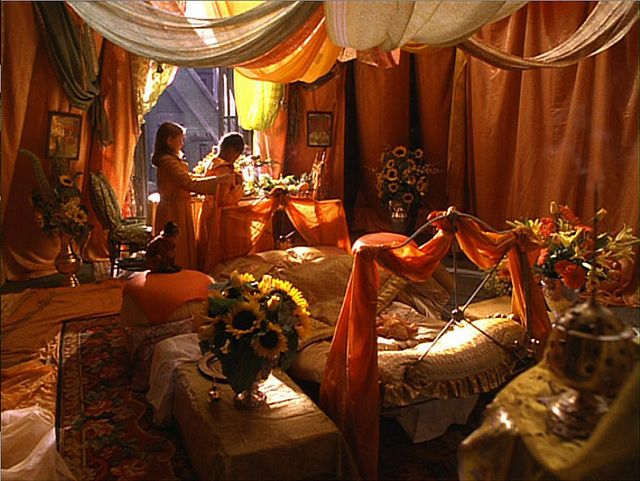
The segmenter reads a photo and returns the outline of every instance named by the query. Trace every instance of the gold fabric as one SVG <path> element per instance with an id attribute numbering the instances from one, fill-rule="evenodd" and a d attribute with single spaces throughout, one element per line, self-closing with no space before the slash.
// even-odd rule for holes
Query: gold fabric
<path id="1" fill-rule="evenodd" d="M 233 394 L 228 384 L 217 383 L 221 394 L 219 402 L 213 405 L 209 404 L 207 393 L 212 383 L 199 373 L 195 364 L 188 363 L 178 367 L 174 399 L 173 412 L 195 470 L 200 479 L 359 479 L 358 474 L 344 439 L 334 424 L 285 374 L 279 371 L 272 373 L 260 389 L 267 395 L 267 406 L 253 411 L 239 410 L 233 406 Z"/>
<path id="2" fill-rule="evenodd" d="M 115 314 L 120 310 L 121 298 L 121 281 L 112 280 L 99 284 L 88 284 L 73 288 L 27 289 L 20 293 L 3 295 L 1 299 L 2 303 L 2 380 L 1 384 L 2 398 L 2 410 L 15 409 L 38 405 L 55 414 L 57 383 L 57 361 L 59 338 L 62 322 L 69 319 Z"/>
<path id="3" fill-rule="evenodd" d="M 611 406 L 588 439 L 563 439 L 548 431 L 546 423 L 548 409 L 539 399 L 555 395 L 565 388 L 543 363 L 522 374 L 501 391 L 488 408 L 483 425 L 462 442 L 459 452 L 458 474 L 460 480 L 553 479 L 587 480 L 638 479 L 638 388 L 639 372 L 637 366 Z"/>
<path id="4" fill-rule="evenodd" d="M 166 64 L 161 64 L 153 60 L 131 54 L 131 66 L 136 98 L 136 109 L 138 116 L 138 124 L 141 126 L 144 122 L 144 116 L 155 106 L 158 101 L 160 96 L 173 81 L 177 72 L 178 68 L 174 66 Z"/>

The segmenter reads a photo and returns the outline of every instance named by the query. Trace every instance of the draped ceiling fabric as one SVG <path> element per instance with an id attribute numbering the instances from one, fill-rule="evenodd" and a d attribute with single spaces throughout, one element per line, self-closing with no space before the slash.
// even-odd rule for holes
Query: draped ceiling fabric
<path id="1" fill-rule="evenodd" d="M 585 21 L 570 38 L 558 45 L 542 53 L 532 57 L 522 57 L 504 52 L 497 49 L 477 38 L 471 38 L 462 43 L 462 48 L 471 54 L 487 62 L 502 68 L 515 69 L 528 69 L 542 67 L 564 67 L 575 63 L 583 59 L 597 54 L 607 49 L 621 40 L 638 21 L 640 11 L 636 2 L 623 1 L 617 2 L 601 1 L 596 4 L 593 10 Z"/>
<path id="2" fill-rule="evenodd" d="M 455 237 L 463 251 L 477 266 L 486 269 L 498 263 L 504 254 L 508 252 L 508 263 L 513 284 L 512 310 L 519 322 L 528 327 L 533 337 L 544 342 L 551 329 L 543 297 L 539 287 L 532 280 L 527 252 L 532 251 L 534 260 L 539 249 L 528 241 L 525 233 L 517 229 L 499 233 L 486 231 L 475 220 L 457 215 L 453 208 L 445 212 L 433 212 L 429 218 L 436 219 L 437 234 L 421 247 L 407 241 L 405 236 L 389 233 L 370 234 L 360 238 L 353 247 L 355 260 L 321 383 L 320 405 L 336 423 L 346 437 L 364 479 L 377 479 L 379 412 L 379 386 L 375 324 L 375 308 L 379 283 L 378 264 L 398 275 L 417 281 L 427 280 L 448 252 Z M 525 286 L 529 286 L 530 290 L 528 298 L 524 292 Z"/>
<path id="3" fill-rule="evenodd" d="M 280 105 L 284 94 L 284 85 L 282 84 L 265 81 L 257 81 L 249 79 L 240 73 L 236 69 L 234 77 L 234 87 L 238 121 L 241 127 L 246 130 L 254 130 L 263 131 L 272 127 L 280 109 Z"/>
<path id="4" fill-rule="evenodd" d="M 454 45 L 467 38 L 484 25 L 496 21 L 509 15 L 527 3 L 523 1 L 461 2 L 440 1 L 426 2 L 422 1 L 362 2 L 325 1 L 325 12 L 329 37 L 335 45 L 363 50 L 379 47 L 386 52 L 410 43 L 425 44 L 433 46 L 449 46 Z"/>
<path id="5" fill-rule="evenodd" d="M 258 58 L 278 46 L 283 40 L 296 32 L 321 5 L 317 2 L 265 2 L 245 12 L 227 18 L 194 18 L 166 11 L 145 2 L 69 2 L 70 7 L 74 9 L 83 20 L 109 40 L 135 54 L 173 65 L 195 67 L 232 66 Z"/>

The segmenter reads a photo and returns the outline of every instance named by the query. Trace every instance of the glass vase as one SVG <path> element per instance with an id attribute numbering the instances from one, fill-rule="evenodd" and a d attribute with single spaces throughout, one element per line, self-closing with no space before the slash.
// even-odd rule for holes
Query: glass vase
<path id="1" fill-rule="evenodd" d="M 409 216 L 407 207 L 402 201 L 396 200 L 390 200 L 388 206 L 390 216 L 391 230 L 396 233 L 400 233 L 402 234 L 406 233 Z"/>
<path id="2" fill-rule="evenodd" d="M 63 285 L 67 287 L 75 287 L 80 284 L 77 275 L 82 265 L 82 259 L 74 251 L 72 237 L 65 233 L 60 233 L 60 250 L 55 259 L 54 264 L 58 272 L 64 276 Z"/>
<path id="3" fill-rule="evenodd" d="M 261 368 L 256 377 L 256 379 L 250 388 L 236 393 L 234 397 L 234 404 L 236 408 L 244 410 L 251 410 L 259 408 L 266 403 L 267 397 L 260 389 L 261 384 L 270 376 L 271 366 L 266 365 Z"/>

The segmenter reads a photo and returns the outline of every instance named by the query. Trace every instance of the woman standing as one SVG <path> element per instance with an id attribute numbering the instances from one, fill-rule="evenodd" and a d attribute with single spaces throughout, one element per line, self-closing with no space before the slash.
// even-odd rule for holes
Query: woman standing
<path id="1" fill-rule="evenodd" d="M 186 268 L 197 269 L 197 251 L 194 224 L 190 198 L 191 192 L 206 194 L 214 194 L 217 185 L 233 182 L 235 176 L 227 174 L 216 176 L 195 176 L 189 172 L 188 164 L 183 160 L 182 146 L 184 146 L 185 128 L 173 122 L 165 122 L 159 128 L 156 134 L 154 150 L 151 160 L 152 164 L 157 167 L 157 181 L 160 198 L 154 223 L 156 236 L 167 222 L 174 221 L 180 228 L 182 235 L 177 240 L 175 261 L 177 265 Z"/>

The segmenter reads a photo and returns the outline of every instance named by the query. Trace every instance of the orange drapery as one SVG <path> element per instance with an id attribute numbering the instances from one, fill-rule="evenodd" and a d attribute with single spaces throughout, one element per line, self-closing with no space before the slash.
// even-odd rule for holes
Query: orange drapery
<path id="1" fill-rule="evenodd" d="M 375 318 L 378 283 L 377 263 L 397 274 L 419 281 L 429 278 L 451 246 L 454 236 L 467 256 L 479 266 L 486 267 L 497 263 L 505 252 L 509 252 L 509 264 L 514 285 L 513 310 L 521 322 L 530 327 L 533 337 L 544 341 L 550 328 L 542 293 L 532 281 L 530 271 L 521 265 L 520 249 L 530 248 L 516 231 L 497 233 L 484 231 L 474 220 L 456 215 L 454 209 L 449 209 L 447 218 L 436 222 L 439 231 L 431 240 L 419 247 L 412 242 L 396 249 L 407 237 L 398 234 L 379 233 L 363 236 L 354 245 L 355 260 L 324 372 L 320 395 L 320 405 L 337 424 L 350 444 L 362 475 L 364 479 L 377 479 L 379 396 Z M 530 286 L 530 318 L 526 317 L 523 288 L 526 283 Z M 429 217 L 444 216 L 445 212 L 433 212 Z"/>
<path id="2" fill-rule="evenodd" d="M 315 157 L 322 149 L 318 147 L 308 147 L 307 142 L 307 112 L 312 111 L 332 112 L 333 116 L 331 147 L 326 147 L 325 173 L 326 197 L 344 199 L 344 163 L 345 99 L 344 93 L 346 73 L 344 65 L 337 65 L 333 73 L 333 77 L 319 86 L 306 87 L 299 84 L 290 85 L 288 106 L 289 116 L 289 122 L 293 122 L 296 126 L 295 135 L 288 139 L 286 150 L 287 155 L 284 173 L 299 175 L 310 171 Z"/>
<path id="3" fill-rule="evenodd" d="M 375 174 L 380 162 L 379 157 L 385 146 L 408 145 L 410 121 L 409 114 L 409 75 L 410 71 L 408 54 L 402 52 L 399 66 L 387 69 L 383 69 L 356 62 L 354 72 L 355 79 L 356 109 L 358 128 L 358 142 L 361 164 L 360 173 L 360 185 L 355 208 L 355 224 L 351 227 L 358 231 L 376 231 L 389 229 L 388 213 L 381 207 L 377 196 Z"/>
<path id="4" fill-rule="evenodd" d="M 462 166 L 463 175 L 458 180 L 467 184 L 449 185 L 450 189 L 463 194 L 473 213 L 494 226 L 503 226 L 506 219 L 518 217 L 537 217 L 548 214 L 549 201 L 570 205 L 580 218 L 590 218 L 594 212 L 594 187 L 599 186 L 599 205 L 609 211 L 600 227 L 605 230 L 617 230 L 624 222 L 638 230 L 639 205 L 638 198 L 638 25 L 624 39 L 606 51 L 566 68 L 542 69 L 520 72 L 502 70 L 471 57 L 467 59 L 467 83 L 460 87 L 467 93 L 466 110 L 457 123 L 467 141 L 467 152 L 458 152 L 466 157 L 449 158 L 450 167 Z M 527 6 L 508 18 L 480 30 L 478 37 L 503 50 L 529 57 L 558 44 L 574 32 L 588 14 L 593 4 L 589 2 L 530 2 Z M 533 35 L 542 29 L 546 35 Z"/>
<path id="5" fill-rule="evenodd" d="M 50 170 L 50 163 L 45 157 L 45 149 L 49 111 L 71 112 L 83 115 L 83 124 L 79 159 L 71 162 L 71 171 L 84 173 L 82 178 L 84 202 L 90 209 L 90 221 L 94 226 L 87 254 L 90 258 L 106 257 L 106 239 L 92 210 L 87 194 L 88 172 L 103 169 L 113 184 L 120 201 L 124 201 L 132 166 L 137 127 L 129 66 L 129 54 L 109 43 L 105 44 L 101 85 L 105 106 L 115 137 L 115 143 L 106 148 L 101 147 L 97 139 L 91 140 L 92 133 L 86 113 L 71 107 L 61 87 L 36 23 L 32 3 L 9 2 L 3 5 L 6 30 L 4 50 L 3 108 L 2 177 L 3 199 L 3 267 L 7 280 L 18 280 L 38 277 L 56 272 L 52 263 L 59 249 L 59 240 L 39 230 L 34 221 L 35 212 L 30 205 L 30 193 L 36 185 L 33 169 L 29 161 L 16 154 L 19 148 L 29 149 L 41 158 L 46 171 Z"/>
<path id="6" fill-rule="evenodd" d="M 312 246 L 327 245 L 335 246 L 349 252 L 351 247 L 344 209 L 341 201 L 337 200 L 317 201 L 312 199 L 291 197 L 282 195 L 256 201 L 242 202 L 237 206 L 224 207 L 220 211 L 219 222 L 220 226 L 218 239 L 213 241 L 214 245 L 209 246 L 208 271 L 218 262 L 247 254 L 273 249 L 274 244 L 271 229 L 271 220 L 276 210 L 282 207 L 294 226 L 302 236 L 307 244 Z"/>

